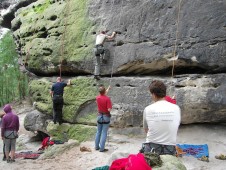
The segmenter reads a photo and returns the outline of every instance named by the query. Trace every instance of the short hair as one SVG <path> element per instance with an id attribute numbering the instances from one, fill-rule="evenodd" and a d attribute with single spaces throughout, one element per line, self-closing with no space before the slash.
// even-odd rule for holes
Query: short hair
<path id="1" fill-rule="evenodd" d="M 57 81 L 61 81 L 62 80 L 61 77 L 57 77 Z"/>
<path id="2" fill-rule="evenodd" d="M 103 87 L 105 86 L 101 84 L 100 86 L 99 84 L 99 89 L 98 90 L 101 95 L 104 95 L 106 91 L 105 87 Z"/>
<path id="3" fill-rule="evenodd" d="M 102 34 L 106 34 L 106 31 L 101 31 Z"/>
<path id="4" fill-rule="evenodd" d="M 154 80 L 149 86 L 150 93 L 156 95 L 156 97 L 161 98 L 165 97 L 166 95 L 166 88 L 165 84 L 161 81 L 157 80 Z"/>

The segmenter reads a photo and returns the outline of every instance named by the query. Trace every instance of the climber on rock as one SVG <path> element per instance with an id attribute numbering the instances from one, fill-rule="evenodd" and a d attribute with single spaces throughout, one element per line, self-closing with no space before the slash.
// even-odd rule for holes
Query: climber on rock
<path id="1" fill-rule="evenodd" d="M 96 61 L 94 73 L 94 78 L 98 80 L 100 79 L 100 66 L 101 58 L 102 56 L 102 60 L 105 64 L 107 60 L 108 55 L 107 57 L 105 53 L 106 51 L 103 45 L 106 39 L 111 40 L 115 37 L 116 33 L 117 32 L 113 32 L 110 36 L 106 34 L 106 32 L 105 31 L 101 31 L 96 37 L 96 41 L 94 50 L 96 58 Z"/>

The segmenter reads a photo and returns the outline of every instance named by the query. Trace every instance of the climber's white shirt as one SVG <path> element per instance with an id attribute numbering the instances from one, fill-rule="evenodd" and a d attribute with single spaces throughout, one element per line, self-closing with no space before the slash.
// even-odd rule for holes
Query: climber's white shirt
<path id="1" fill-rule="evenodd" d="M 180 124 L 181 116 L 181 112 L 179 106 L 175 104 L 173 104 L 164 100 L 160 100 L 148 106 L 144 109 L 143 116 L 143 123 L 144 129 L 149 129 L 147 134 L 146 141 L 148 143 L 150 142 L 158 144 L 169 145 L 176 145 L 176 141 L 178 129 Z"/>
<path id="2" fill-rule="evenodd" d="M 94 44 L 98 45 L 103 44 L 105 40 L 105 38 L 108 36 L 105 34 L 98 34 L 96 37 L 96 43 Z"/>

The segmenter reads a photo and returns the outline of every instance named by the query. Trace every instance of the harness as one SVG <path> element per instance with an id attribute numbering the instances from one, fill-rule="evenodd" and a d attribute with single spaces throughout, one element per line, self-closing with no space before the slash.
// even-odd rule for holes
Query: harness
<path id="1" fill-rule="evenodd" d="M 4 135 L 5 138 L 8 139 L 14 139 L 18 138 L 18 135 L 15 131 L 13 131 L 7 136 Z M 9 137 L 13 134 L 14 137 L 12 138 L 13 137 Z M 16 135 L 14 134 L 16 133 Z"/>
<path id="2" fill-rule="evenodd" d="M 111 117 L 110 113 L 100 113 L 98 114 L 102 116 L 99 118 L 98 117 L 97 123 L 100 124 L 108 124 L 111 122 L 109 121 L 105 121 L 103 116 L 106 115 L 107 116 L 108 114 L 110 118 Z"/>
<path id="3" fill-rule="evenodd" d="M 95 46 L 94 51 L 96 56 L 103 54 L 104 54 L 105 50 L 104 46 L 102 44 L 98 44 L 96 45 Z"/>
<path id="4" fill-rule="evenodd" d="M 143 143 L 142 146 L 141 152 L 149 152 L 156 153 L 160 155 L 168 154 L 171 155 L 176 155 L 176 149 L 174 145 L 166 145 L 151 143 Z"/>

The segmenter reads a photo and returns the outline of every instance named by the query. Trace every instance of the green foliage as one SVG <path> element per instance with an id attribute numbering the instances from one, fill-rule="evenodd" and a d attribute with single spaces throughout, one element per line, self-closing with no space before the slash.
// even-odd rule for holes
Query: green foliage
<path id="1" fill-rule="evenodd" d="M 20 100 L 24 98 L 28 93 L 28 80 L 27 76 L 21 73 L 19 69 L 19 66 L 17 60 L 18 60 L 18 56 L 15 49 L 16 47 L 11 32 L 9 32 L 1 39 L 0 44 L 0 94 L 0 104 L 1 106 L 14 100 Z"/>

